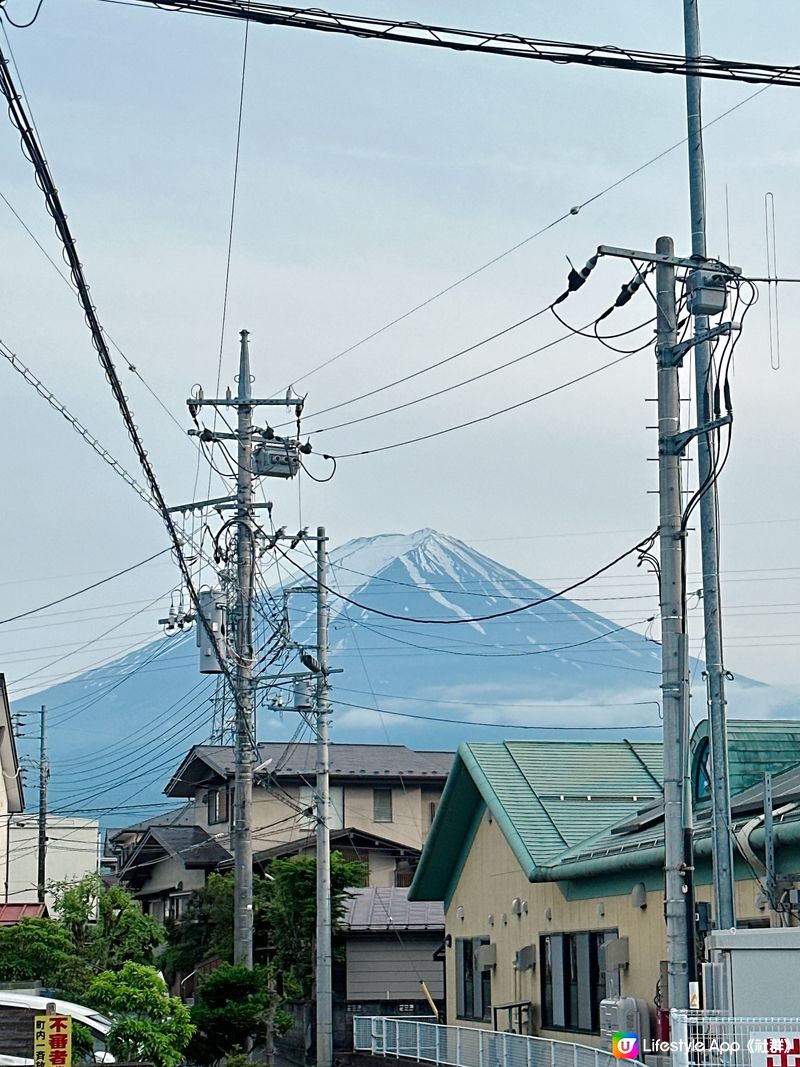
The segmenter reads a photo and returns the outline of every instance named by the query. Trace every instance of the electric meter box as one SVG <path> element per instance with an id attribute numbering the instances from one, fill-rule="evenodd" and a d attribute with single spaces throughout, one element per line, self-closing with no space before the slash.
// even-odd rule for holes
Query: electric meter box
<path id="1" fill-rule="evenodd" d="M 295 442 L 277 439 L 259 445 L 254 451 L 252 457 L 253 473 L 258 476 L 284 478 L 289 479 L 294 477 L 298 472 L 300 465 L 298 447 Z"/>

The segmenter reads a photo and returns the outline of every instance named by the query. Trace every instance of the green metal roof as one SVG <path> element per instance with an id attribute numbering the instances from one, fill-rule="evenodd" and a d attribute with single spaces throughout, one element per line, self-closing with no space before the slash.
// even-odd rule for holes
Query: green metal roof
<path id="1" fill-rule="evenodd" d="M 631 854 L 658 864 L 662 842 L 660 797 L 663 767 L 661 742 L 531 741 L 464 744 L 460 746 L 409 894 L 410 900 L 447 900 L 456 885 L 484 810 L 491 812 L 525 874 L 531 881 L 564 879 L 601 873 L 605 864 L 616 859 L 624 863 Z M 732 797 L 762 781 L 765 770 L 776 775 L 800 765 L 800 720 L 729 720 L 727 728 Z M 708 723 L 702 722 L 690 740 L 695 765 L 708 738 Z M 790 819 L 785 833 L 800 834 Z"/>
<path id="2" fill-rule="evenodd" d="M 728 755 L 730 790 L 732 796 L 762 781 L 765 772 L 778 774 L 792 767 L 800 765 L 800 720 L 729 720 L 727 724 Z M 704 720 L 698 725 L 691 739 L 692 759 L 692 781 L 696 781 L 696 765 L 703 752 L 708 736 L 708 721 Z"/>
<path id="3" fill-rule="evenodd" d="M 531 878 L 537 867 L 549 865 L 559 854 L 614 823 L 631 815 L 661 793 L 662 751 L 660 742 L 632 742 L 536 741 L 461 744 L 408 897 L 413 900 L 445 900 L 458 877 L 484 809 L 492 814 L 526 875 Z"/>

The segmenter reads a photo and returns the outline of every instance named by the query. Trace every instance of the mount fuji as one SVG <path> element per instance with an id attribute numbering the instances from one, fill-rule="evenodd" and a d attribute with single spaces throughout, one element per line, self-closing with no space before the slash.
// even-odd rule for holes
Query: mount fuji
<path id="1" fill-rule="evenodd" d="M 426 529 L 407 535 L 390 534 L 353 540 L 330 553 L 330 658 L 333 714 L 332 740 L 404 744 L 423 749 L 454 748 L 462 739 L 525 736 L 577 736 L 600 729 L 599 737 L 657 737 L 661 647 L 654 641 L 564 598 L 451 537 Z M 194 632 L 154 641 L 123 657 L 39 693 L 35 699 L 50 708 L 51 806 L 55 811 L 103 813 L 113 809 L 133 815 L 158 802 L 165 782 L 191 744 L 209 739 L 215 678 L 199 674 Z M 301 726 L 288 683 L 279 681 L 259 689 L 258 734 L 262 740 L 289 739 Z M 313 560 L 294 552 L 303 561 L 292 574 L 285 565 L 281 579 L 261 601 L 260 645 L 272 648 L 267 617 L 280 614 L 283 587 L 306 583 L 314 573 Z M 291 637 L 298 645 L 314 646 L 313 596 L 289 597 Z M 297 659 L 276 662 L 270 672 L 298 670 Z M 642 616 L 656 612 L 656 588 L 645 601 Z"/>

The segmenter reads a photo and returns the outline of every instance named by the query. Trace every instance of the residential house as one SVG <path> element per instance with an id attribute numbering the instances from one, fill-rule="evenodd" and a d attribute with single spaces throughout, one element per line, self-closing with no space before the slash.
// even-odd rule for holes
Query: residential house
<path id="1" fill-rule="evenodd" d="M 523 741 L 461 745 L 409 894 L 412 901 L 442 900 L 445 908 L 447 1019 L 453 1023 L 562 1037 L 572 1035 L 584 1043 L 600 1043 L 600 1001 L 610 994 L 640 998 L 643 1002 L 642 1030 L 668 1008 L 662 965 L 664 959 L 662 745 L 654 742 Z M 800 809 L 785 808 L 795 798 L 800 802 L 800 723 L 730 722 L 728 731 L 733 808 L 739 845 L 735 863 L 737 922 L 741 925 L 770 925 L 770 913 L 759 878 L 763 840 L 761 780 L 765 771 L 777 772 L 774 787 L 779 874 L 789 877 L 800 869 Z M 698 914 L 707 921 L 712 896 L 707 771 L 707 733 L 702 725 L 693 736 L 692 776 L 695 807 L 695 892 Z"/>
<path id="2" fill-rule="evenodd" d="M 24 811 L 24 797 L 19 762 L 13 730 L 5 676 L 0 672 L 0 869 L 3 873 L 4 899 L 8 903 L 10 872 L 10 859 L 9 838 L 11 823 L 14 816 Z"/>
<path id="3" fill-rule="evenodd" d="M 403 746 L 332 744 L 330 748 L 331 845 L 347 858 L 365 861 L 369 886 L 409 886 L 436 810 L 452 760 L 452 753 L 414 751 Z M 231 868 L 234 759 L 233 747 L 202 745 L 192 747 L 164 789 L 168 797 L 186 801 L 172 826 L 155 819 L 110 836 L 109 845 L 119 856 L 119 876 L 157 917 L 180 916 L 181 901 L 203 885 L 209 871 Z M 264 868 L 277 856 L 314 854 L 313 800 L 316 751 L 314 744 L 260 743 L 253 795 L 253 846 L 255 866 Z"/>

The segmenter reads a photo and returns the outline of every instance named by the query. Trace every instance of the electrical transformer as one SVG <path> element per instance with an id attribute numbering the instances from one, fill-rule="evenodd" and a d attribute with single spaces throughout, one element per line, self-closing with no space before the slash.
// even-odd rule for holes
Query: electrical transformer
<path id="1" fill-rule="evenodd" d="M 290 440 L 276 437 L 257 446 L 253 452 L 252 457 L 253 473 L 258 476 L 283 478 L 288 479 L 293 478 L 298 472 L 300 465 L 299 449 L 297 442 Z"/>
<path id="2" fill-rule="evenodd" d="M 197 624 L 196 640 L 200 653 L 199 669 L 201 673 L 223 673 L 222 662 L 227 652 L 225 617 L 226 604 L 223 592 L 219 587 L 213 588 L 206 587 L 199 590 L 198 595 L 199 608 Z"/>

